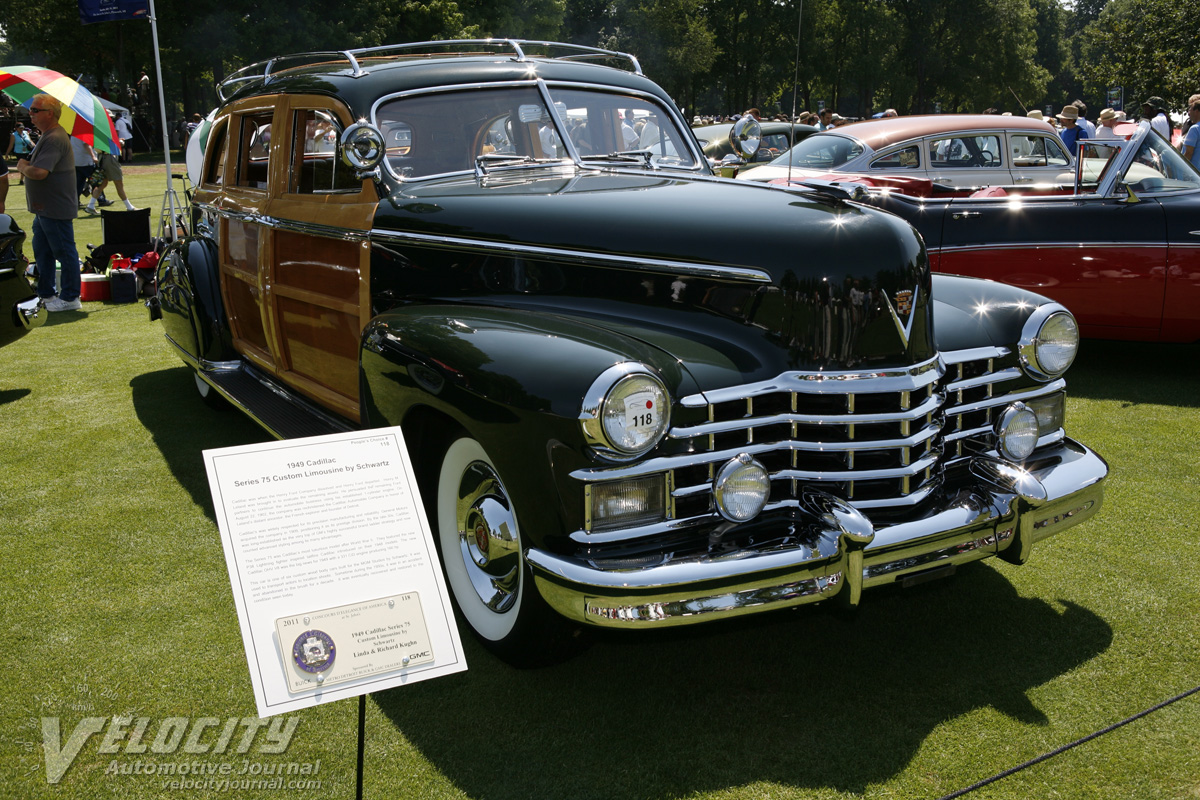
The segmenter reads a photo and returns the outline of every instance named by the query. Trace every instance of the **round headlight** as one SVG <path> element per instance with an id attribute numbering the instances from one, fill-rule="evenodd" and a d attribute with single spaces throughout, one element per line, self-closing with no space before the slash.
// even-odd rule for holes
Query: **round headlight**
<path id="1" fill-rule="evenodd" d="M 669 424 L 669 397 L 663 383 L 643 365 L 626 363 L 617 365 L 605 371 L 593 384 L 584 400 L 580 418 L 588 443 L 611 456 L 629 458 L 640 455 L 657 445 L 666 434 Z"/>
<path id="2" fill-rule="evenodd" d="M 1021 359 L 1026 371 L 1033 377 L 1040 380 L 1049 380 L 1061 376 L 1072 364 L 1078 350 L 1079 340 L 1078 326 L 1073 316 L 1064 308 L 1056 303 L 1038 309 L 1025 324 L 1020 345 Z"/>
<path id="3" fill-rule="evenodd" d="M 716 506 L 722 517 L 733 522 L 743 522 L 754 518 L 761 512 L 770 495 L 770 477 L 764 466 L 748 454 L 742 453 L 725 464 L 718 473 L 713 486 L 713 493 Z"/>
<path id="4" fill-rule="evenodd" d="M 1039 436 L 1039 427 L 1036 414 L 1024 404 L 1017 402 L 1004 409 L 996 423 L 997 448 L 1001 455 L 1012 461 L 1022 462 L 1034 452 Z"/>

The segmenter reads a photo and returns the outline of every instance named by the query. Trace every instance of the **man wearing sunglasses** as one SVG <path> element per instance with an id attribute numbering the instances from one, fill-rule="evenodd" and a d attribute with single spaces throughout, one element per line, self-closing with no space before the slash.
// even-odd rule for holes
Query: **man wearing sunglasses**
<path id="1" fill-rule="evenodd" d="M 33 98 L 29 109 L 32 122 L 42 134 L 29 159 L 19 159 L 16 170 L 26 179 L 27 210 L 34 215 L 32 248 L 38 269 L 37 291 L 48 311 L 79 311 L 81 284 L 78 255 L 74 238 L 73 222 L 78 212 L 74 159 L 69 136 L 59 122 L 62 106 L 58 100 L 46 94 L 38 94 Z M 61 264 L 61 286 L 55 287 L 55 260 Z"/>

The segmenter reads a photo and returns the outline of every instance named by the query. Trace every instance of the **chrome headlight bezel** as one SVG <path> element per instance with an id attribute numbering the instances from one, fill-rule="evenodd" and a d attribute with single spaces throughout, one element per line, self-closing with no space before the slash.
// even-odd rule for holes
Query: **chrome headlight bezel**
<path id="1" fill-rule="evenodd" d="M 722 517 L 728 521 L 738 523 L 750 521 L 761 513 L 771 495 L 770 474 L 762 464 L 747 453 L 741 453 L 722 466 L 713 482 L 714 505 Z"/>
<path id="2" fill-rule="evenodd" d="M 1008 406 L 1002 411 L 995 424 L 996 449 L 1004 458 L 1020 464 L 1030 457 L 1036 449 L 1041 434 L 1037 414 L 1022 402 L 1017 402 Z"/>
<path id="3" fill-rule="evenodd" d="M 584 396 L 579 418 L 586 443 L 599 454 L 613 460 L 626 461 L 640 457 L 655 447 L 665 438 L 670 426 L 671 397 L 663 381 L 646 365 L 635 362 L 622 362 L 607 369 L 594 381 Z M 653 423 L 644 434 L 624 435 L 620 422 L 627 412 L 626 398 L 642 394 L 648 394 L 659 413 L 655 414 Z"/>
<path id="4" fill-rule="evenodd" d="M 1018 348 L 1022 369 L 1031 377 L 1041 382 L 1045 382 L 1059 378 L 1069 369 L 1077 354 L 1080 340 L 1078 325 L 1072 314 L 1062 304 L 1050 303 L 1037 308 L 1024 323 Z M 1069 346 L 1071 351 L 1065 356 L 1051 349 Z M 1064 331 L 1068 335 L 1063 338 Z"/>

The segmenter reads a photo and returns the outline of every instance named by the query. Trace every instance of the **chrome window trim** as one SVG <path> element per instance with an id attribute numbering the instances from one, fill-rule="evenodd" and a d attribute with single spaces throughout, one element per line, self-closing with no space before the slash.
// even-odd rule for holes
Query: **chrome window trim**
<path id="1" fill-rule="evenodd" d="M 674 121 L 681 136 L 683 145 L 689 149 L 694 163 L 690 166 L 670 167 L 680 172 L 704 174 L 706 159 L 695 141 L 695 137 L 687 134 L 690 127 L 672 104 L 664 105 L 657 95 L 641 90 L 587 82 L 555 80 L 548 81 L 536 76 L 523 80 L 465 83 L 405 90 L 381 96 L 372 103 L 369 113 L 370 123 L 378 128 L 378 110 L 382 104 L 413 96 L 490 89 L 533 87 L 538 90 L 544 103 L 551 109 L 556 131 L 566 147 L 569 157 L 559 160 L 564 164 L 570 164 L 580 169 L 595 170 L 596 166 L 582 161 L 569 137 L 564 135 L 564 126 L 549 94 L 549 87 L 574 89 L 632 96 L 649 102 L 664 111 L 667 117 Z M 473 174 L 473 168 L 410 178 L 397 175 L 385 157 L 384 161 L 386 172 L 401 184 L 413 183 L 456 175 Z"/>
<path id="2" fill-rule="evenodd" d="M 631 266 L 670 275 L 688 275 L 718 279 L 745 281 L 766 284 L 772 283 L 772 277 L 763 270 L 715 265 L 711 266 L 651 258 L 642 258 L 522 244 L 381 229 L 374 229 L 369 233 L 372 240 L 381 243 L 414 243 L 443 248 L 454 248 L 485 252 L 505 252 L 626 270 Z"/>

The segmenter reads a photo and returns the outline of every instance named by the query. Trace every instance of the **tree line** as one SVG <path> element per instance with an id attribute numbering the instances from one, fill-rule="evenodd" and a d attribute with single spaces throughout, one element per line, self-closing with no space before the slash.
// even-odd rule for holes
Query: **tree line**
<path id="1" fill-rule="evenodd" d="M 165 89 L 171 117 L 206 111 L 216 105 L 215 82 L 246 64 L 285 53 L 365 47 L 412 41 L 495 36 L 562 41 L 625 51 L 637 55 L 646 73 L 666 88 L 688 115 L 734 113 L 750 107 L 787 114 L 829 105 L 844 116 L 861 117 L 888 107 L 911 113 L 1057 108 L 1081 97 L 1092 115 L 1108 103 L 1108 89 L 1122 86 L 1126 108 L 1133 112 L 1148 95 L 1161 95 L 1174 110 L 1200 89 L 1200 61 L 1196 57 L 1200 0 L 1063 0 L 520 0 L 363 0 L 345 5 L 311 0 L 155 0 Z M 144 68 L 154 74 L 149 23 L 137 20 L 81 26 L 76 0 L 0 1 L 0 63 L 42 65 L 82 79 L 94 89 L 102 82 L 119 103 Z"/>

